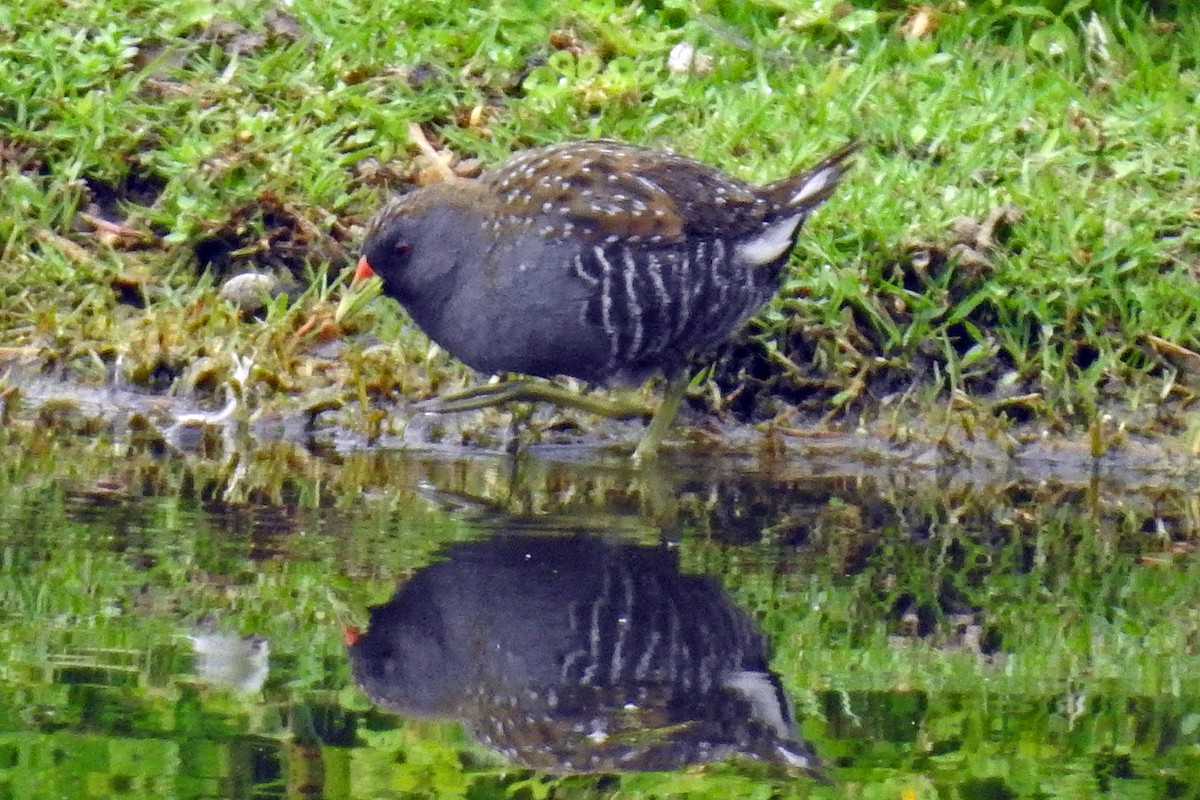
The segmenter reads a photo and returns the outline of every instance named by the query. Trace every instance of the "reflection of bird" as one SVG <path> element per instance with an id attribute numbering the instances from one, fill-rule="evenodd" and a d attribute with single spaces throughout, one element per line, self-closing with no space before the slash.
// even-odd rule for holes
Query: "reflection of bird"
<path id="1" fill-rule="evenodd" d="M 565 375 L 588 381 L 638 383 L 659 370 L 676 379 L 638 452 L 652 452 L 683 397 L 686 358 L 720 345 L 778 290 L 782 270 L 806 216 L 834 191 L 857 145 L 845 146 L 808 170 L 758 188 L 688 158 L 610 141 L 567 143 L 524 152 L 477 180 L 433 184 L 394 199 L 379 212 L 369 226 L 357 275 L 380 275 L 385 292 L 399 301 L 432 339 L 472 368 L 486 373 L 513 372 L 546 377 Z M 531 394 L 546 397 L 545 387 Z M 512 390 L 498 390 L 511 400 Z"/>
<path id="2" fill-rule="evenodd" d="M 582 536 L 564 538 L 501 535 L 490 540 L 452 546 L 443 561 L 417 572 L 387 604 L 372 609 L 367 633 L 355 638 L 350 648 L 354 679 L 375 702 L 397 712 L 461 720 L 477 738 L 519 763 L 550 771 L 657 770 L 740 755 L 814 773 L 817 758 L 797 734 L 788 701 L 766 663 L 765 641 L 752 622 L 711 578 L 681 574 L 673 551 L 612 543 Z"/>

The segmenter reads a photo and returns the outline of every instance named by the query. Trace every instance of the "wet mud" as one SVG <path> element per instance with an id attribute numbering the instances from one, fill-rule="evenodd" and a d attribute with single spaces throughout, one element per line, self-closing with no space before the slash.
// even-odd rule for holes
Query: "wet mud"
<path id="1" fill-rule="evenodd" d="M 0 362 L 0 420 L 7 429 L 38 429 L 44 434 L 106 439 L 151 452 L 230 457 L 283 443 L 314 455 L 338 457 L 353 452 L 401 452 L 451 461 L 481 457 L 527 457 L 544 462 L 628 468 L 628 456 L 644 429 L 642 420 L 605 420 L 541 405 L 520 404 L 457 414 L 430 413 L 424 403 L 399 400 L 362 405 L 331 394 L 300 395 L 268 408 L 246 408 L 248 370 L 213 388 L 205 400 L 115 383 L 97 387 L 43 374 L 30 354 L 11 348 Z M 945 414 L 907 417 L 903 426 L 883 420 L 850 429 L 833 425 L 749 425 L 691 410 L 670 437 L 660 459 L 645 469 L 685 475 L 695 472 L 762 473 L 775 479 L 815 476 L 881 477 L 897 473 L 978 486 L 1004 486 L 1014 481 L 1090 484 L 1100 480 L 1133 490 L 1190 485 L 1200 474 L 1195 448 L 1183 438 L 1152 438 L 1128 433 L 1112 417 L 1082 434 L 1065 434 L 1034 425 L 1007 425 L 981 429 L 967 417 Z"/>

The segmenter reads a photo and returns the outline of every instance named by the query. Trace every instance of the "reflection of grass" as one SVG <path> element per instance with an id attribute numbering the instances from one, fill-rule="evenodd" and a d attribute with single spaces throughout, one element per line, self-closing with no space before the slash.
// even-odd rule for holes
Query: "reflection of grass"
<path id="1" fill-rule="evenodd" d="M 338 326 L 332 319 L 360 224 L 377 204 L 380 185 L 403 187 L 418 176 L 406 126 L 421 122 L 437 144 L 492 164 L 519 147 L 571 138 L 609 136 L 675 148 L 756 181 L 779 177 L 853 134 L 868 142 L 859 167 L 808 229 L 783 296 L 717 368 L 714 385 L 730 396 L 749 374 L 774 376 L 766 389 L 815 413 L 868 411 L 881 396 L 979 411 L 1085 427 L 1114 407 L 1136 427 L 1158 430 L 1144 406 L 1193 397 L 1200 345 L 1200 292 L 1194 272 L 1200 147 L 1194 136 L 1196 20 L 1151 23 L 1115 3 L 986 4 L 956 12 L 850 10 L 841 4 L 751 2 L 709 13 L 682 2 L 648 8 L 600 0 L 465 7 L 449 0 L 397 4 L 295 3 L 283 17 L 266 2 L 232 5 L 127 1 L 9 4 L 0 14 L 0 297 L 0 344 L 25 347 L 92 381 L 116 373 L 147 387 L 215 393 L 232 351 L 254 359 L 257 407 L 326 388 L 358 403 L 394 392 L 427 395 L 463 372 L 410 331 L 390 304 L 378 302 Z M 251 268 L 291 273 L 290 297 L 268 304 L 261 321 L 243 320 L 214 291 L 228 275 Z M 691 42 L 716 59 L 707 75 L 669 75 L 665 56 L 680 41 Z M 980 218 L 1010 201 L 1024 213 L 1012 229 L 984 238 L 956 217 Z M 386 338 L 382 348 L 357 342 L 333 360 L 313 358 L 321 340 L 368 329 Z M 774 415 L 753 381 L 730 402 L 743 417 Z"/>

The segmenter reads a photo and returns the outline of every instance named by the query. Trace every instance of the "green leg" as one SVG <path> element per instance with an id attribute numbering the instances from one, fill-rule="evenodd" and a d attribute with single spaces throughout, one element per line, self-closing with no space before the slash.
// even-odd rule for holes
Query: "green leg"
<path id="1" fill-rule="evenodd" d="M 660 406 L 653 416 L 642 438 L 634 452 L 632 458 L 635 464 L 651 460 L 656 457 L 658 448 L 666 433 L 675 419 L 690 382 L 690 377 L 685 370 L 670 380 L 663 396 Z"/>
<path id="2" fill-rule="evenodd" d="M 614 419 L 626 419 L 647 415 L 647 409 L 640 403 L 616 401 L 591 395 L 584 395 L 546 382 L 531 380 L 511 380 L 473 388 L 433 401 L 429 406 L 429 410 L 440 413 L 451 413 L 474 410 L 516 402 L 545 402 Z"/>

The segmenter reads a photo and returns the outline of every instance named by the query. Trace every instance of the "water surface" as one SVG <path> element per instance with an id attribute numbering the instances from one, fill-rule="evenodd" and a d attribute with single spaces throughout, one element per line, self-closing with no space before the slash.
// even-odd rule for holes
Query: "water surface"
<path id="1" fill-rule="evenodd" d="M 1200 506 L 1187 486 L 1093 475 L 987 476 L 848 464 L 671 464 L 637 472 L 617 460 L 557 463 L 531 458 L 435 459 L 371 452 L 319 456 L 282 444 L 230 460 L 154 456 L 120 447 L 51 437 L 0 444 L 0 797 L 646 797 L 679 794 L 719 797 L 1200 797 L 1200 578 L 1194 554 Z M 633 760 L 630 765 L 667 771 L 617 772 L 611 759 L 566 767 L 521 757 L 520 748 L 480 734 L 532 716 L 496 710 L 529 688 L 487 666 L 482 704 L 402 712 L 356 685 L 346 644 L 371 630 L 371 611 L 438 565 L 506 538 L 583 543 L 575 561 L 662 558 L 706 599 L 682 601 L 667 587 L 629 607 L 708 608 L 715 630 L 745 630 L 708 639 L 742 644 L 738 662 L 713 643 L 704 673 L 761 736 L 783 740 L 780 716 L 765 723 L 762 688 L 776 690 L 799 745 L 815 754 L 831 784 L 735 747 L 705 748 L 726 734 L 669 680 L 656 689 L 613 680 L 572 696 L 631 752 L 668 742 L 674 763 Z M 551 608 L 571 581 L 581 586 L 577 607 L 591 609 L 605 590 L 585 565 L 558 590 L 535 584 L 533 600 Z M 559 617 L 523 617 L 515 587 L 470 597 L 494 600 L 507 628 Z M 607 631 L 631 624 L 630 651 L 644 655 L 652 633 L 616 615 Z M 463 610 L 462 578 L 447 578 L 441 608 Z M 514 741 L 555 733 L 551 725 L 520 729 Z M 500 578 L 485 570 L 473 573 L 482 585 Z M 551 754 L 565 746 L 534 738 Z M 488 619 L 485 602 L 470 624 Z M 637 565 L 610 574 L 642 575 Z"/>

